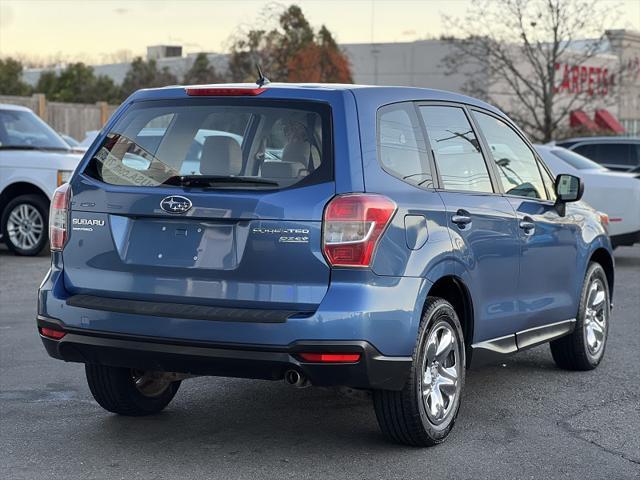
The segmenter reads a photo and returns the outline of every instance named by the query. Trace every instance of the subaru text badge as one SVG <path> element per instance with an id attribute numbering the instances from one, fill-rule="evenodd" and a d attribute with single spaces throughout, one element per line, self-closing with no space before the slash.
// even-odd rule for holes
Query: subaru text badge
<path id="1" fill-rule="evenodd" d="M 184 213 L 191 209 L 192 203 L 187 197 L 173 195 L 163 198 L 160 204 L 161 209 L 169 213 L 175 214 L 179 214 Z"/>

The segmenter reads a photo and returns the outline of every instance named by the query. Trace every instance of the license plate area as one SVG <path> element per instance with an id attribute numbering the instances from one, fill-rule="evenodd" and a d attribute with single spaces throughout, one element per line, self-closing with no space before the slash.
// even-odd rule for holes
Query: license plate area
<path id="1" fill-rule="evenodd" d="M 162 267 L 203 268 L 223 270 L 228 270 L 236 268 L 238 263 L 236 233 L 236 224 L 198 221 L 186 221 L 147 219 L 136 219 L 131 221 L 127 247 L 124 252 L 124 262 L 130 264 L 156 266 Z"/>

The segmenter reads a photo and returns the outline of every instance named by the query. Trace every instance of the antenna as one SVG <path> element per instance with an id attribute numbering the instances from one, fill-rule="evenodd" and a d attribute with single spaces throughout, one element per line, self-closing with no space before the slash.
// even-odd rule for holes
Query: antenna
<path id="1" fill-rule="evenodd" d="M 259 63 L 256 63 L 256 67 L 258 75 L 258 78 L 256 82 L 259 88 L 270 83 L 270 81 L 263 73 L 261 67 Z"/>

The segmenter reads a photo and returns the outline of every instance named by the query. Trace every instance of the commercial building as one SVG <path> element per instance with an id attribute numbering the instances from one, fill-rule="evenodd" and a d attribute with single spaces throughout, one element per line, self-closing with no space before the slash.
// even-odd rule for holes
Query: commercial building
<path id="1" fill-rule="evenodd" d="M 559 103 L 568 102 L 577 91 L 584 91 L 589 99 L 581 111 L 574 112 L 567 121 L 566 127 L 579 126 L 585 129 L 610 129 L 614 134 L 623 132 L 628 135 L 640 135 L 640 32 L 625 30 L 611 30 L 606 32 L 606 40 L 597 55 L 584 64 L 577 65 L 569 53 L 566 59 L 557 66 L 559 81 L 558 85 Z M 421 40 L 412 42 L 341 44 L 351 62 L 354 81 L 361 84 L 415 86 L 463 92 L 469 76 L 474 76 L 475 82 L 481 85 L 489 100 L 517 109 L 517 100 L 503 79 L 484 78 L 470 66 L 454 74 L 449 73 L 443 62 L 453 47 L 444 40 Z M 160 69 L 166 68 L 179 78 L 183 77 L 195 60 L 196 54 L 182 55 L 182 47 L 175 45 L 159 45 L 147 47 L 147 58 L 155 60 Z M 122 82 L 129 68 L 129 63 L 94 65 L 95 74 L 107 75 L 117 83 Z M 227 71 L 228 59 L 227 54 L 207 53 L 208 59 L 220 73 Z M 43 69 L 28 69 L 23 74 L 26 82 L 35 85 Z M 574 48 L 579 49 L 582 43 L 576 40 Z M 622 68 L 623 73 L 617 76 L 617 72 Z"/>
<path id="2" fill-rule="evenodd" d="M 147 47 L 146 59 L 155 61 L 160 70 L 166 68 L 179 79 L 183 77 L 193 64 L 198 53 L 192 53 L 185 56 L 182 55 L 182 47 L 175 45 L 156 45 Z M 117 84 L 122 83 L 130 67 L 130 62 L 92 65 L 95 75 L 105 75 L 109 77 Z M 46 70 L 51 70 L 58 72 L 64 68 L 64 64 L 53 68 L 45 69 L 41 68 L 25 69 L 23 73 L 23 80 L 30 85 L 35 86 L 42 72 Z M 220 72 L 226 72 L 228 63 L 228 54 L 212 53 L 205 52 L 210 63 Z"/>
<path id="3" fill-rule="evenodd" d="M 575 42 L 574 54 L 568 53 L 565 60 L 557 65 L 558 75 L 558 103 L 568 102 L 578 92 L 582 92 L 587 100 L 582 110 L 574 112 L 567 121 L 567 126 L 579 126 L 585 129 L 606 129 L 611 118 L 618 120 L 627 135 L 640 135 L 640 32 L 625 30 L 606 31 L 606 39 L 596 55 L 583 64 L 578 65 L 574 60 L 585 42 Z M 517 100 L 503 78 L 483 78 L 481 71 L 473 71 L 473 66 L 453 74 L 449 74 L 443 60 L 453 51 L 450 43 L 436 39 L 401 43 L 366 43 L 341 45 L 351 60 L 354 79 L 356 83 L 380 85 L 403 85 L 459 91 L 464 91 L 468 78 L 474 76 L 474 80 L 486 94 L 488 100 L 503 105 L 509 105 L 510 109 L 517 108 Z"/>

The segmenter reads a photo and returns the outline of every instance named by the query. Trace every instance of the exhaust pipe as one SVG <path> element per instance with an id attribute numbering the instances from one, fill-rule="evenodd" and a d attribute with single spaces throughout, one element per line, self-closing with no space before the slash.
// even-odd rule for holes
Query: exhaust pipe
<path id="1" fill-rule="evenodd" d="M 285 383 L 293 386 L 297 388 L 304 388 L 310 385 L 310 383 L 306 377 L 302 374 L 296 370 L 291 369 L 286 371 L 284 377 Z"/>

